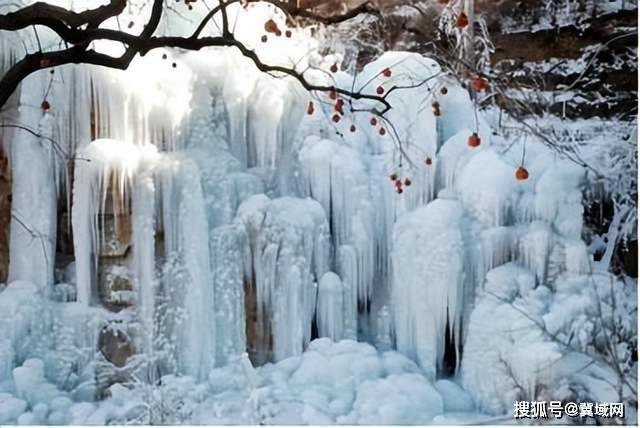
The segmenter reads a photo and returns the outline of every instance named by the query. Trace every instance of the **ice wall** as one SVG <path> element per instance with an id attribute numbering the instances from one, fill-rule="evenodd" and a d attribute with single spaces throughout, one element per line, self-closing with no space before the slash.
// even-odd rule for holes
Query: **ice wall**
<path id="1" fill-rule="evenodd" d="M 464 232 L 465 214 L 459 201 L 439 199 L 404 216 L 397 222 L 394 229 L 392 301 L 394 312 L 394 322 L 397 350 L 417 360 L 430 377 L 434 379 L 443 362 L 445 343 L 445 328 L 448 322 L 451 330 L 457 333 L 462 322 L 464 289 L 468 277 L 465 273 L 471 263 L 466 254 Z"/>
<path id="2" fill-rule="evenodd" d="M 305 29 L 293 29 L 292 38 L 271 38 L 264 44 L 256 30 L 274 13 L 259 5 L 250 12 L 232 4 L 240 24 L 236 35 L 269 63 L 299 67 L 312 82 L 351 88 L 364 94 L 383 94 L 391 109 L 380 116 L 385 105 L 366 98 L 352 101 L 335 121 L 336 101 L 327 93 L 308 93 L 292 80 L 263 75 L 235 50 L 217 50 L 208 56 L 156 50 L 135 61 L 126 73 L 89 67 L 71 66 L 32 76 L 18 94 L 18 118 L 38 130 L 41 137 L 15 131 L 10 148 L 14 172 L 14 217 L 11 234 L 11 279 L 26 279 L 43 288 L 53 284 L 56 200 L 71 194 L 77 297 L 72 307 L 81 314 L 100 307 L 96 293 L 104 215 L 132 215 L 132 254 L 125 269 L 131 269 L 136 299 L 132 310 L 103 317 L 138 322 L 137 351 L 174 360 L 169 370 L 203 380 L 214 366 L 234 361 L 247 349 L 245 297 L 256 296 L 259 361 L 281 361 L 302 354 L 314 335 L 337 340 L 344 338 L 367 340 L 384 349 L 395 348 L 416 361 L 432 380 L 442 374 L 447 325 L 454 333 L 457 368 L 463 339 L 462 379 L 482 407 L 496 413 L 504 409 L 488 397 L 502 386 L 503 372 L 488 380 L 487 367 L 505 356 L 485 350 L 488 336 L 499 331 L 481 321 L 495 310 L 509 318 L 509 309 L 488 303 L 483 292 L 509 293 L 541 305 L 560 278 L 590 273 L 590 260 L 580 235 L 582 227 L 580 189 L 584 171 L 546 151 L 527 145 L 525 163 L 531 178 L 522 182 L 513 177 L 525 151 L 520 142 L 506 149 L 492 145 L 490 130 L 475 109 L 467 91 L 449 78 L 436 62 L 413 53 L 387 52 L 356 75 L 326 71 L 336 59 L 308 53 L 318 46 Z M 514 359 L 507 362 L 529 394 L 543 379 Z M 64 182 L 71 175 L 47 138 L 59 140 L 69 156 L 74 154 L 74 181 Z M 0 344 L 2 374 L 8 375 L 18 346 Z M 533 366 L 544 365 L 557 350 L 545 346 L 546 352 Z M 85 348 L 100 329 L 95 326 L 83 333 Z M 381 390 L 402 390 L 395 382 L 379 381 Z M 469 136 L 475 132 L 481 139 L 480 147 L 469 146 Z M 376 400 L 364 391 L 357 407 Z M 22 333 L 26 327 L 19 319 L 10 327 Z M 315 104 L 316 114 L 304 114 L 309 101 Z M 502 342 L 495 348 L 506 354 L 510 344 Z M 344 421 L 371 421 L 359 414 Z M 284 27 L 285 16 L 276 15 L 275 22 Z M 54 319 L 81 319 L 55 313 Z M 45 92 L 50 108 L 41 107 Z"/>
<path id="3" fill-rule="evenodd" d="M 322 206 L 314 200 L 285 197 L 272 200 L 263 195 L 256 195 L 245 201 L 238 209 L 238 220 L 246 228 L 251 250 L 251 263 L 258 305 L 257 320 L 262 349 L 268 349 L 269 334 L 272 342 L 273 358 L 277 361 L 302 352 L 311 339 L 311 326 L 316 306 L 318 281 L 329 270 L 330 254 L 329 228 Z"/>

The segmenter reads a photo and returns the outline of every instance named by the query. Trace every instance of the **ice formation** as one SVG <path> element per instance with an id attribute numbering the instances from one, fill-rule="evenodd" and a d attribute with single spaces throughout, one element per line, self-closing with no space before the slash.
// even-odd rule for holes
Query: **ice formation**
<path id="1" fill-rule="evenodd" d="M 197 423 L 228 422 L 230 416 L 273 423 L 429 423 L 445 411 L 504 413 L 516 398 L 533 398 L 539 385 L 548 384 L 554 371 L 542 370 L 562 354 L 507 303 L 522 304 L 560 330 L 568 323 L 556 315 L 564 293 L 578 294 L 574 280 L 589 280 L 592 264 L 581 236 L 583 170 L 544 148 L 527 146 L 528 181 L 516 181 L 513 174 L 521 161 L 522 141 L 504 149 L 493 144 L 488 126 L 476 113 L 466 90 L 447 78 L 436 62 L 413 53 L 387 52 L 354 76 L 339 71 L 335 83 L 370 93 L 398 87 L 385 98 L 393 108 L 374 124 L 369 112 L 347 112 L 338 123 L 326 119 L 332 107 L 325 94 L 308 94 L 292 79 L 274 79 L 257 71 L 238 52 L 221 49 L 209 57 L 175 53 L 175 70 L 155 51 L 137 60 L 126 73 L 81 66 L 67 66 L 55 71 L 69 86 L 53 80 L 49 112 L 37 107 L 50 75 L 31 75 L 16 97 L 19 120 L 40 131 L 41 137 L 15 130 L 10 134 L 15 218 L 11 227 L 11 283 L 0 292 L 0 327 L 10 335 L 0 338 L 0 423 L 100 423 L 129 421 L 155 393 L 139 376 L 131 389 L 112 379 L 106 383 L 112 398 L 97 404 L 86 398 L 100 392 L 90 379 L 123 375 L 127 367 L 110 367 L 97 349 L 106 327 L 132 339 L 127 364 L 141 360 L 172 398 L 188 393 L 190 421 Z M 75 257 L 60 282 L 54 280 L 57 202 L 70 203 Z M 306 54 L 316 44 L 305 30 L 295 30 L 287 50 L 277 41 L 260 50 L 264 60 L 289 65 L 295 55 L 322 67 L 322 58 Z M 258 6 L 250 12 L 239 7 L 238 37 L 255 47 L 260 41 L 250 27 L 274 12 Z M 109 256 L 113 275 L 125 278 L 117 295 L 127 306 L 103 305 L 102 272 Z M 46 138 L 55 139 L 74 160 L 73 177 L 58 156 Z M 448 357 L 467 392 L 453 381 L 444 379 Z M 516 326 L 531 332 L 514 339 L 499 329 Z M 310 71 L 309 78 L 320 83 L 331 83 L 325 72 Z M 478 132 L 482 145 L 473 149 L 467 142 L 472 132 Z M 397 195 L 391 175 L 405 183 L 405 192 Z M 304 116 L 305 105 L 314 99 L 317 114 Z M 430 105 L 438 100 L 442 114 L 435 116 Z M 253 364 L 266 364 L 255 371 L 245 353 L 249 349 Z M 585 313 L 587 299 L 571 313 Z M 369 100 L 360 102 L 364 110 L 374 107 Z"/>

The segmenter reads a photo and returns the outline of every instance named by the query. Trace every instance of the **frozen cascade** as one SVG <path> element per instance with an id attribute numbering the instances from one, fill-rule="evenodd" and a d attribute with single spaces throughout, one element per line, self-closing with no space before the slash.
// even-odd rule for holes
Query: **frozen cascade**
<path id="1" fill-rule="evenodd" d="M 273 357 L 275 361 L 294 355 L 299 355 L 311 339 L 311 325 L 316 307 L 317 283 L 329 269 L 329 258 L 330 252 L 329 229 L 324 211 L 319 203 L 313 200 L 287 197 L 270 200 L 265 195 L 255 195 L 242 203 L 238 210 L 238 220 L 245 226 L 250 240 L 252 269 L 258 305 L 257 320 L 262 349 L 266 349 L 269 333 L 272 341 Z"/>
<path id="2" fill-rule="evenodd" d="M 346 283 L 349 286 L 356 285 L 357 302 L 366 302 L 372 298 L 375 269 L 375 245 L 374 208 L 371 202 L 369 177 L 360 157 L 355 150 L 335 142 L 314 137 L 309 137 L 304 141 L 304 145 L 299 153 L 302 194 L 316 199 L 322 205 L 330 220 L 334 248 L 338 249 L 347 244 L 355 251 L 357 261 L 356 276 Z M 357 304 L 355 300 L 349 304 Z M 339 250 L 336 256 L 340 257 Z"/>
<path id="3" fill-rule="evenodd" d="M 213 287 L 215 291 L 216 343 L 216 364 L 222 365 L 243 354 L 246 350 L 245 311 L 245 290 L 246 268 L 245 263 L 249 258 L 248 254 L 249 249 L 246 231 L 241 225 L 231 224 L 218 227 L 211 232 L 210 244 Z"/>
<path id="4" fill-rule="evenodd" d="M 513 320 L 507 307 L 490 303 L 482 292 L 505 293 L 509 299 L 533 302 L 537 313 L 555 326 L 563 323 L 542 308 L 564 302 L 550 300 L 551 287 L 570 287 L 566 276 L 587 274 L 592 267 L 582 237 L 580 186 L 585 172 L 535 147 L 527 147 L 528 182 L 517 183 L 512 176 L 520 162 L 521 144 L 501 153 L 493 148 L 488 126 L 475 112 L 467 91 L 445 77 L 438 64 L 417 54 L 387 52 L 354 77 L 340 71 L 332 76 L 341 87 L 354 85 L 366 93 L 397 86 L 420 84 L 412 91 L 395 91 L 386 98 L 394 106 L 387 116 L 399 133 L 402 149 L 412 162 L 399 157 L 385 121 L 371 127 L 369 114 L 348 112 L 338 124 L 327 123 L 325 113 L 302 117 L 308 96 L 296 82 L 263 75 L 235 50 L 219 50 L 209 57 L 156 50 L 134 61 L 127 73 L 88 66 L 57 67 L 55 76 L 73 85 L 64 86 L 54 79 L 49 97 L 54 108 L 45 114 L 39 107 L 49 74 L 35 74 L 27 83 L 38 90 L 19 92 L 19 118 L 44 135 L 54 137 L 77 158 L 73 191 L 73 224 L 78 302 L 65 302 L 45 313 L 63 330 L 82 325 L 76 341 L 84 349 L 93 349 L 101 320 L 109 318 L 94 304 L 99 248 L 108 244 L 102 235 L 103 214 L 133 215 L 133 280 L 137 298 L 133 311 L 143 327 L 140 350 L 153 353 L 161 342 L 175 342 L 176 372 L 203 380 L 214 365 L 232 362 L 246 350 L 244 291 L 256 292 L 261 356 L 272 350 L 282 377 L 288 369 L 292 391 L 318 374 L 309 365 L 358 354 L 354 369 L 367 386 L 339 389 L 327 412 L 343 423 L 373 422 L 371 406 L 387 394 L 425 397 L 407 401 L 407 407 L 419 413 L 423 400 L 431 402 L 420 420 L 429 421 L 443 409 L 438 391 L 413 376 L 418 370 L 414 363 L 390 352 L 374 359 L 370 345 L 339 342 L 330 347 L 326 338 L 309 345 L 314 317 L 320 335 L 334 339 L 358 337 L 358 302 L 375 318 L 375 336 L 368 337 L 381 349 L 394 347 L 417 361 L 433 380 L 442 364 L 447 320 L 465 343 L 461 372 L 465 385 L 482 407 L 496 413 L 505 405 L 492 400 L 505 373 L 485 370 L 504 358 L 528 393 L 546 379 L 511 357 L 508 340 L 486 352 L 487 338 L 497 334 L 494 326 L 481 322 L 496 312 L 504 315 L 504 327 Z M 14 209 L 25 214 L 26 224 L 49 240 L 44 251 L 13 222 L 11 230 L 11 279 L 26 279 L 42 287 L 51 285 L 55 235 L 55 193 L 61 172 L 50 145 L 22 133 L 11 148 L 14 177 Z M 257 6 L 250 13 L 234 3 L 229 12 L 257 25 L 239 25 L 236 35 L 250 47 L 261 46 L 260 57 L 268 63 L 289 65 L 298 52 L 303 59 L 297 66 L 314 82 L 332 84 L 332 78 L 317 70 L 318 55 L 306 55 L 317 44 L 303 29 L 294 29 L 286 50 L 282 38 L 263 46 L 255 29 L 273 14 L 269 8 Z M 14 339 L 33 327 L 34 307 L 0 312 L 0 326 L 11 332 L 9 340 L 0 339 L 0 381 L 10 377 L 15 362 L 49 375 L 66 344 L 40 341 L 32 356 Z M 0 293 L 0 306 L 6 309 L 6 299 L 27 302 L 38 290 L 32 284 L 15 282 Z M 557 350 L 545 344 L 540 355 L 523 360 L 537 368 L 557 356 Z M 387 177 L 393 173 L 412 180 L 412 188 L 397 196 Z M 466 141 L 475 129 L 483 139 L 481 147 L 471 150 Z M 406 421 L 383 405 L 379 415 L 391 421 Z M 91 421 L 105 421 L 113 406 L 95 413 Z M 317 109 L 329 108 L 323 94 L 314 94 Z M 35 409 L 21 421 L 45 421 Z M 443 114 L 436 118 L 428 106 L 438 100 Z M 165 326 L 157 326 L 159 315 L 176 316 Z M 3 34 L 0 41 L 4 53 L 14 49 Z M 165 52 L 176 58 L 176 68 L 161 59 Z M 467 312 L 476 293 L 480 296 L 472 313 Z M 33 332 L 49 331 L 43 320 Z M 394 71 L 391 77 L 380 76 L 386 66 Z M 446 97 L 438 90 L 444 83 L 449 88 Z M 214 104 L 225 112 L 220 116 L 211 108 Z M 113 388 L 115 398 L 127 396 Z M 282 26 L 286 17 L 273 17 Z M 46 358 L 47 346 L 56 351 Z M 541 337 L 526 338 L 539 344 Z"/>
<path id="5" fill-rule="evenodd" d="M 404 354 L 416 359 L 430 377 L 434 380 L 443 360 L 445 341 L 445 327 L 448 321 L 452 329 L 457 332 L 461 321 L 463 306 L 463 296 L 466 279 L 465 271 L 471 262 L 466 257 L 464 236 L 462 230 L 465 217 L 462 207 L 457 201 L 437 199 L 431 203 L 400 218 L 395 227 L 392 258 L 393 268 L 392 298 L 397 349 Z"/>
<path id="6" fill-rule="evenodd" d="M 172 333 L 176 338 L 178 346 L 177 359 L 178 368 L 180 372 L 203 380 L 214 366 L 215 358 L 215 305 L 211 277 L 208 227 L 202 190 L 200 172 L 195 162 L 178 154 L 167 156 L 158 166 L 156 171 L 160 184 L 162 214 L 161 216 L 164 233 L 164 249 L 166 258 L 185 270 L 184 272 L 169 270 L 163 279 L 165 291 L 172 296 L 171 304 L 182 308 L 181 316 L 177 319 Z"/>
<path id="7" fill-rule="evenodd" d="M 143 169 L 153 165 L 158 156 L 155 146 L 149 145 L 136 145 L 115 140 L 97 140 L 78 152 L 74 182 L 72 221 L 74 233 L 74 246 L 76 257 L 76 267 L 77 301 L 87 306 L 92 303 L 96 280 L 99 248 L 115 244 L 110 242 L 104 242 L 101 225 L 104 221 L 99 214 L 105 211 L 105 206 L 109 198 L 117 231 L 119 217 L 129 211 L 130 203 L 129 199 L 133 188 L 133 179 L 139 168 Z"/>

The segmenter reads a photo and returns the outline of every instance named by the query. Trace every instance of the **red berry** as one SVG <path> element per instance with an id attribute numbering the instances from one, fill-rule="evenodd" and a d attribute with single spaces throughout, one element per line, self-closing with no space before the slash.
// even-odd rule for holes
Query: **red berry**
<path id="1" fill-rule="evenodd" d="M 261 41 L 264 43 L 266 43 L 268 39 L 266 35 L 264 35 L 261 37 Z"/>
<path id="2" fill-rule="evenodd" d="M 518 181 L 523 181 L 528 179 L 529 177 L 529 173 L 525 167 L 521 166 L 516 170 L 515 176 Z"/>
<path id="3" fill-rule="evenodd" d="M 338 114 L 334 114 L 332 118 L 333 122 L 337 123 L 338 122 L 340 121 L 340 115 Z"/>
<path id="4" fill-rule="evenodd" d="M 312 115 L 313 114 L 315 109 L 314 110 L 314 105 L 312 101 L 310 101 L 307 108 L 307 113 L 308 115 Z"/>
<path id="5" fill-rule="evenodd" d="M 380 95 L 384 93 L 384 88 L 382 86 L 378 86 L 376 89 L 376 93 Z"/>
<path id="6" fill-rule="evenodd" d="M 431 157 L 427 157 L 425 160 L 425 164 L 428 165 L 432 165 L 432 161 L 433 162 Z"/>
<path id="7" fill-rule="evenodd" d="M 337 93 L 335 89 L 333 89 L 329 94 L 329 98 L 333 100 L 336 100 L 337 98 Z"/>
<path id="8" fill-rule="evenodd" d="M 356 126 L 352 124 L 350 127 L 350 132 L 356 132 Z"/>
<path id="9" fill-rule="evenodd" d="M 129 29 L 133 27 L 134 26 L 134 22 L 132 21 L 131 20 L 128 24 L 128 27 Z"/>
<path id="10" fill-rule="evenodd" d="M 476 92 L 482 92 L 486 90 L 488 86 L 488 81 L 480 77 L 476 77 L 471 80 L 471 82 L 472 86 Z"/>
<path id="11" fill-rule="evenodd" d="M 372 126 L 376 126 L 377 124 L 377 119 L 374 117 L 373 116 L 370 120 L 371 127 Z"/>
<path id="12" fill-rule="evenodd" d="M 462 28 L 466 27 L 469 23 L 469 21 L 467 15 L 463 12 L 461 12 L 456 21 L 456 25 L 458 28 Z"/>
<path id="13" fill-rule="evenodd" d="M 446 86 L 442 86 L 440 90 L 440 92 L 442 95 L 446 95 L 448 92 L 448 90 Z"/>
<path id="14" fill-rule="evenodd" d="M 382 74 L 386 77 L 390 77 L 391 75 L 392 74 L 390 69 L 389 68 L 385 68 L 382 72 Z"/>
<path id="15" fill-rule="evenodd" d="M 335 63 L 330 67 L 330 71 L 333 73 L 336 73 L 338 71 L 338 67 L 336 63 Z"/>
<path id="16" fill-rule="evenodd" d="M 289 30 L 287 30 L 285 31 L 285 35 L 287 38 L 291 38 L 292 34 L 293 33 Z"/>
<path id="17" fill-rule="evenodd" d="M 401 188 L 397 188 L 396 192 L 399 194 L 402 194 L 403 193 L 403 189 Z"/>
<path id="18" fill-rule="evenodd" d="M 384 128 L 380 128 L 379 130 L 379 134 L 382 136 L 384 136 L 386 134 L 386 130 Z"/>
<path id="19" fill-rule="evenodd" d="M 395 173 L 391 174 L 390 177 L 391 181 L 395 181 L 394 182 L 398 179 L 398 175 Z"/>
<path id="20" fill-rule="evenodd" d="M 409 178 L 406 178 L 404 182 L 404 185 L 407 186 L 411 186 L 412 182 Z"/>
<path id="21" fill-rule="evenodd" d="M 42 110 L 46 111 L 50 109 L 50 104 L 47 100 L 43 100 L 41 104 L 41 106 Z"/>
<path id="22" fill-rule="evenodd" d="M 280 31 L 277 24 L 273 19 L 270 19 L 265 22 L 264 27 L 265 31 L 269 33 L 276 33 L 280 32 Z"/>
<path id="23" fill-rule="evenodd" d="M 469 137 L 468 142 L 468 144 L 469 146 L 474 148 L 479 146 L 481 144 L 481 140 L 477 133 L 475 132 Z"/>

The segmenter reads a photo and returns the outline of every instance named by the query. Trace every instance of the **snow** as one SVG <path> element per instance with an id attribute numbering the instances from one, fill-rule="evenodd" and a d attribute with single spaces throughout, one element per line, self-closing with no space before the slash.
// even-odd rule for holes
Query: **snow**
<path id="1" fill-rule="evenodd" d="M 411 360 L 395 351 L 379 352 L 370 345 L 347 340 L 336 342 L 323 338 L 311 342 L 306 353 L 254 369 L 245 354 L 210 372 L 207 380 L 201 383 L 188 376 L 165 375 L 159 386 L 137 385 L 129 389 L 117 383 L 109 388 L 110 397 L 98 403 L 71 400 L 54 386 L 49 396 L 40 395 L 35 406 L 9 393 L 0 393 L 0 406 L 3 423 L 27 422 L 57 424 L 107 424 L 131 422 L 206 423 L 320 424 L 427 424 L 448 408 L 464 413 L 470 410 L 467 396 L 455 394 L 460 388 L 448 381 L 440 381 L 433 385 Z M 41 376 L 42 361 L 29 360 L 17 369 L 29 379 L 29 386 L 22 380 L 22 389 L 32 396 L 45 385 Z"/>

